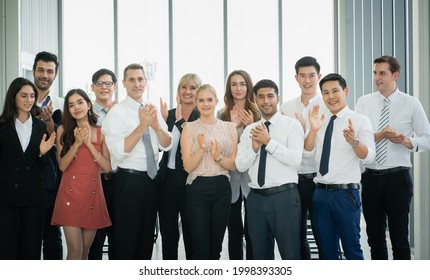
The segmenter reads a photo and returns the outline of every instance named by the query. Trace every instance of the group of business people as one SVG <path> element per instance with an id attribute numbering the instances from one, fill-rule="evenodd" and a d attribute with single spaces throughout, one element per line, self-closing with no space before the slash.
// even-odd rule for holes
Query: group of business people
<path id="1" fill-rule="evenodd" d="M 16 78 L 9 87 L 0 121 L 1 184 L 5 194 L 0 201 L 0 222 L 8 226 L 0 234 L 0 259 L 40 259 L 45 220 L 53 228 L 63 227 L 66 238 L 68 259 L 101 259 L 105 236 L 109 236 L 109 259 L 152 259 L 157 210 L 159 214 L 163 259 L 178 259 L 179 215 L 187 259 L 219 259 L 225 232 L 228 227 L 229 259 L 244 259 L 244 238 L 246 239 L 246 259 L 274 259 L 275 240 L 282 259 L 310 259 L 310 252 L 306 234 L 306 224 L 309 216 L 318 247 L 320 259 L 340 259 L 342 250 L 345 259 L 363 259 L 360 241 L 360 216 L 362 204 L 372 259 L 388 259 L 388 252 L 385 233 L 388 224 L 394 259 L 411 259 L 408 224 L 412 190 L 410 153 L 430 149 L 430 125 L 420 102 L 415 98 L 399 91 L 396 82 L 400 73 L 400 65 L 394 57 L 383 56 L 374 60 L 374 81 L 377 92 L 363 96 L 357 101 L 355 113 L 346 103 L 348 88 L 344 77 L 334 73 L 321 77 L 319 64 L 314 57 L 302 57 L 295 65 L 296 77 L 302 95 L 280 106 L 279 88 L 273 81 L 265 79 L 253 84 L 249 74 L 242 70 L 233 71 L 227 78 L 224 96 L 224 107 L 216 112 L 219 101 L 217 93 L 211 85 L 203 84 L 197 74 L 186 74 L 179 81 L 177 92 L 177 107 L 170 110 L 160 98 L 160 108 L 143 100 L 147 80 L 141 64 L 130 64 L 124 70 L 122 83 L 127 93 L 126 98 L 117 104 L 111 98 L 117 87 L 116 75 L 108 69 L 99 69 L 92 78 L 96 101 L 91 102 L 84 90 L 72 89 L 66 95 L 60 123 L 55 124 L 52 101 L 37 104 L 39 88 L 25 78 Z M 44 185 L 48 182 L 42 171 L 50 163 L 63 174 L 55 181 L 56 199 L 50 218 L 46 213 Z M 53 78 L 38 79 L 41 88 L 49 89 Z M 53 74 L 49 67 L 36 67 L 35 72 L 42 71 Z M 48 157 L 55 143 L 54 159 Z M 242 205 L 245 205 L 245 220 L 242 222 Z M 159 151 L 164 151 L 159 165 Z M 361 163 L 366 167 L 362 174 Z"/>

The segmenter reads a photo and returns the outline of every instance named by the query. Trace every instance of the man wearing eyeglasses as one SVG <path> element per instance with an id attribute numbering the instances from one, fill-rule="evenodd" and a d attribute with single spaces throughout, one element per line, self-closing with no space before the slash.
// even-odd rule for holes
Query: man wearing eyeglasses
<path id="1" fill-rule="evenodd" d="M 96 99 L 93 105 L 94 111 L 98 115 L 97 124 L 100 127 L 108 112 L 117 102 L 117 101 L 112 98 L 117 89 L 117 76 L 110 70 L 102 68 L 95 72 L 92 77 L 92 83 L 91 90 L 95 93 Z M 108 255 L 109 259 L 115 259 L 114 254 L 114 241 L 113 226 L 102 229 L 98 229 L 94 240 L 89 252 L 88 258 L 92 260 L 101 260 L 103 255 L 103 248 L 105 241 L 107 235 L 108 238 Z M 113 185 L 115 174 L 114 172 L 106 173 L 102 171 L 101 179 L 105 198 L 109 214 L 113 223 Z"/>

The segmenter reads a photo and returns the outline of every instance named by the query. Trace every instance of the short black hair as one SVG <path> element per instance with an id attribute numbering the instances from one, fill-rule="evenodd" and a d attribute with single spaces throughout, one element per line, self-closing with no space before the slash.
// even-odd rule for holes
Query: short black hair
<path id="1" fill-rule="evenodd" d="M 253 90 L 254 94 L 256 95 L 258 90 L 262 88 L 273 88 L 276 94 L 276 95 L 280 95 L 278 94 L 279 90 L 278 87 L 274 81 L 268 79 L 264 79 L 262 80 L 261 80 L 254 85 Z"/>
<path id="2" fill-rule="evenodd" d="M 313 57 L 309 56 L 306 56 L 301 58 L 296 62 L 295 67 L 296 74 L 298 74 L 299 68 L 301 67 L 305 67 L 312 66 L 316 68 L 317 74 L 320 74 L 320 65 L 317 60 Z"/>
<path id="3" fill-rule="evenodd" d="M 43 52 L 40 52 L 36 55 L 33 66 L 33 70 L 36 70 L 37 62 L 41 60 L 45 62 L 54 62 L 55 64 L 55 70 L 56 74 L 58 72 L 59 64 L 57 55 L 56 55 L 53 53 L 45 51 L 41 51 Z"/>
<path id="4" fill-rule="evenodd" d="M 105 75 L 109 75 L 111 76 L 112 80 L 116 85 L 117 81 L 117 78 L 115 74 L 110 70 L 108 69 L 102 68 L 95 72 L 92 76 L 92 83 L 95 84 L 101 76 Z"/>
<path id="5" fill-rule="evenodd" d="M 325 82 L 332 81 L 338 81 L 340 86 L 341 86 L 343 90 L 347 87 L 347 84 L 345 79 L 340 75 L 336 73 L 330 73 L 321 79 L 319 83 L 320 89 L 321 90 L 322 90 L 322 86 Z"/>

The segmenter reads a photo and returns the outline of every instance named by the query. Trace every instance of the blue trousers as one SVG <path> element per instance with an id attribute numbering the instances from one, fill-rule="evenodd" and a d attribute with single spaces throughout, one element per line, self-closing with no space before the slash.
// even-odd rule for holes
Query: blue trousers
<path id="1" fill-rule="evenodd" d="M 344 252 L 345 258 L 349 260 L 360 260 L 364 259 L 363 252 L 360 243 L 360 211 L 361 203 L 359 190 L 353 189 L 326 190 L 318 187 L 314 190 L 313 199 L 313 215 L 314 223 L 317 233 L 319 242 L 320 258 L 327 260 L 334 260 L 340 258 L 339 247 L 339 241 L 340 239 Z"/>

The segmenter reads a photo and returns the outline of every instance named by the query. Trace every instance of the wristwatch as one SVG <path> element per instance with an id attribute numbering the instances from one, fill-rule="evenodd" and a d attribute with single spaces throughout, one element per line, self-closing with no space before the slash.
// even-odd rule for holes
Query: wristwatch
<path id="1" fill-rule="evenodd" d="M 356 138 L 352 141 L 354 142 L 350 145 L 353 147 L 357 147 L 360 143 L 359 139 L 357 138 Z"/>

